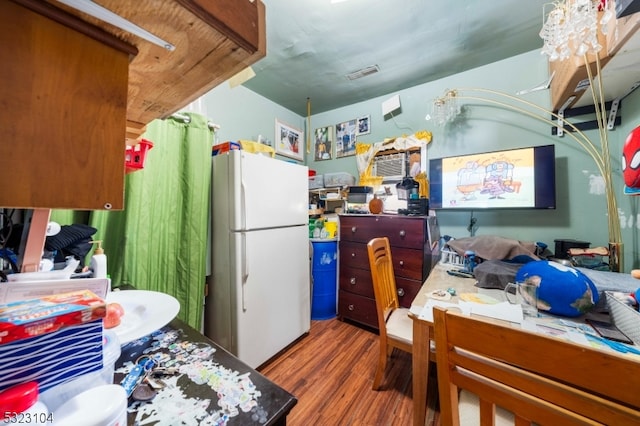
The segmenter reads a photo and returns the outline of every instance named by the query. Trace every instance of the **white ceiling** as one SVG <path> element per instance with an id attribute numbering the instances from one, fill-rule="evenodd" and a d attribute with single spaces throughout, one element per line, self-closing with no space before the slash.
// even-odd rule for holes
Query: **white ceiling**
<path id="1" fill-rule="evenodd" d="M 311 99 L 312 115 L 438 79 L 542 47 L 542 41 L 538 34 L 543 24 L 543 5 L 550 0 L 350 0 L 334 4 L 327 0 L 263 0 L 266 8 L 267 56 L 252 66 L 257 76 L 243 84 L 249 89 L 303 116 L 307 116 L 307 98 Z M 370 65 L 378 65 L 380 72 L 357 80 L 348 80 L 347 74 Z"/>

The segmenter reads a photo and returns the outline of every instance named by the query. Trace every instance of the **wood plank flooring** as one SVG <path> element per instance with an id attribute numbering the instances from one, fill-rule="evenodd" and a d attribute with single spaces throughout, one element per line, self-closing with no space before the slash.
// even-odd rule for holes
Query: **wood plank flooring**
<path id="1" fill-rule="evenodd" d="M 394 351 L 388 363 L 381 390 L 375 392 L 371 389 L 378 353 L 378 335 L 348 322 L 331 319 L 322 321 L 312 321 L 310 333 L 288 348 L 259 369 L 262 374 L 297 397 L 298 402 L 286 420 L 289 426 L 327 425 L 346 426 L 412 425 L 412 404 L 411 355 L 398 350 Z M 437 390 L 435 380 L 430 380 L 430 397 L 426 426 L 440 426 L 439 416 L 435 408 Z"/>

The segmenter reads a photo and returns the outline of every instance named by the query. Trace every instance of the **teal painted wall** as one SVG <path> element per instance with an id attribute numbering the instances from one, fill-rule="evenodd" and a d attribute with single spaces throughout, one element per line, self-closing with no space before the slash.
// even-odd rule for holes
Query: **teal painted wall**
<path id="1" fill-rule="evenodd" d="M 474 211 L 473 215 L 477 220 L 476 235 L 499 235 L 520 240 L 545 242 L 554 250 L 554 239 L 575 239 L 589 241 L 594 246 L 607 245 L 608 239 L 605 196 L 596 185 L 599 173 L 592 159 L 571 138 L 551 136 L 551 126 L 524 115 L 479 101 L 464 101 L 463 118 L 442 128 L 424 119 L 430 111 L 432 100 L 444 93 L 445 89 L 479 87 L 510 93 L 536 86 L 548 78 L 547 59 L 535 51 L 439 80 L 320 114 L 313 114 L 313 98 L 311 104 L 310 130 L 339 123 L 365 115 L 371 115 L 371 133 L 360 137 L 360 141 L 371 143 L 424 130 L 433 132 L 433 140 L 428 147 L 428 157 L 433 158 L 537 145 L 556 144 L 557 206 L 556 210 Z M 298 115 L 242 87 L 231 89 L 224 83 L 203 97 L 209 117 L 222 126 L 218 134 L 220 140 L 249 139 L 254 141 L 261 134 L 274 141 L 275 118 L 307 132 L 307 118 Z M 614 179 L 624 243 L 624 267 L 625 271 L 640 267 L 638 233 L 639 226 L 638 197 L 623 196 L 620 161 L 623 143 L 629 132 L 640 124 L 640 89 L 623 100 L 621 110 L 622 124 L 609 133 Z M 472 212 L 437 211 L 441 232 L 458 238 L 471 235 L 467 229 Z M 355 157 L 350 157 L 314 162 L 312 150 L 307 159 L 307 165 L 319 173 L 344 171 L 357 176 Z M 381 102 L 396 94 L 400 95 L 401 111 L 395 118 L 384 120 L 381 109 Z M 541 91 L 521 96 L 526 100 L 545 108 L 550 106 L 550 91 Z M 587 131 L 587 136 L 599 147 L 598 131 Z"/>
<path id="2" fill-rule="evenodd" d="M 232 140 L 246 140 L 257 141 L 259 136 L 272 142 L 271 146 L 275 146 L 275 123 L 277 119 L 291 127 L 301 130 L 305 129 L 306 118 L 299 115 L 269 100 L 242 86 L 231 88 L 227 83 L 223 83 L 204 95 L 202 99 L 206 113 L 213 122 L 221 126 L 215 136 L 220 142 Z M 293 159 L 277 156 L 284 159 L 291 160 Z M 300 102 L 306 103 L 306 99 Z"/>

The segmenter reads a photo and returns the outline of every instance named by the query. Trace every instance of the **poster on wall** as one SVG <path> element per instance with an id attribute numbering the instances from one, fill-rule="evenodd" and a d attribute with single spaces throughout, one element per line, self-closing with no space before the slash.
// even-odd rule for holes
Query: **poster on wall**
<path id="1" fill-rule="evenodd" d="M 301 161 L 304 159 L 304 135 L 302 131 L 276 119 L 275 124 L 276 153 L 285 156 Z"/>
<path id="2" fill-rule="evenodd" d="M 359 117 L 357 120 L 357 129 L 356 136 L 365 135 L 365 134 L 369 134 L 371 133 L 370 122 L 370 115 L 366 115 L 366 116 Z"/>
<path id="3" fill-rule="evenodd" d="M 356 151 L 355 148 L 357 124 L 357 120 L 355 119 L 349 121 L 343 122 L 336 125 L 336 158 L 338 158 L 355 155 Z"/>
<path id="4" fill-rule="evenodd" d="M 314 155 L 315 161 L 328 160 L 332 159 L 332 151 L 334 143 L 333 139 L 333 126 L 328 126 L 315 129 L 314 134 L 315 145 L 314 150 L 315 154 Z"/>

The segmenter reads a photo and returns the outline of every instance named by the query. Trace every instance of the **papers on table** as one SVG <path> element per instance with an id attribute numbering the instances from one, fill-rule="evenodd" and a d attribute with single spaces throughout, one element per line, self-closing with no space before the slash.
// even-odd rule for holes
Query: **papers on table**
<path id="1" fill-rule="evenodd" d="M 518 323 L 523 323 L 523 315 L 521 306 L 504 302 L 489 304 L 464 301 L 460 301 L 456 303 L 445 302 L 432 299 L 429 299 L 419 314 L 419 318 L 431 322 L 433 321 L 433 308 L 437 306 L 445 308 L 454 308 L 459 310 L 466 315 L 477 315 Z"/>
<path id="2" fill-rule="evenodd" d="M 499 319 L 519 324 L 522 329 L 541 334 L 604 350 L 616 352 L 635 357 L 640 357 L 640 347 L 606 340 L 596 335 L 591 327 L 583 322 L 560 318 L 551 315 L 541 314 L 536 318 L 523 316 L 521 306 L 504 302 L 490 304 L 462 301 L 457 303 L 428 299 L 424 307 L 412 307 L 411 311 L 421 319 L 433 323 L 433 308 L 437 306 L 445 308 L 451 308 L 459 310 L 463 315 L 477 315 Z"/>

